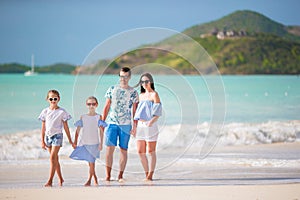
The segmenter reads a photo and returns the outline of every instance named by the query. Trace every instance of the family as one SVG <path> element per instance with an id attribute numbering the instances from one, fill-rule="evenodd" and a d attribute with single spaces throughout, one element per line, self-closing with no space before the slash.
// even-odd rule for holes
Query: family
<path id="1" fill-rule="evenodd" d="M 105 157 L 106 167 L 106 181 L 111 181 L 111 174 L 113 163 L 113 157 L 116 145 L 120 147 L 118 182 L 124 182 L 123 176 L 127 161 L 127 153 L 128 145 L 131 135 L 136 138 L 138 154 L 145 173 L 146 181 L 152 181 L 156 163 L 156 146 L 159 131 L 157 121 L 162 114 L 162 107 L 159 96 L 155 89 L 153 77 L 150 73 L 146 73 L 141 76 L 136 87 L 140 87 L 140 95 L 134 88 L 129 86 L 129 81 L 131 77 L 131 72 L 130 68 L 124 67 L 120 70 L 119 77 L 119 84 L 109 87 L 105 95 L 106 101 L 104 106 L 102 115 L 96 113 L 98 102 L 97 98 L 93 96 L 87 98 L 85 102 L 88 110 L 87 114 L 83 114 L 75 124 L 76 128 L 75 137 L 73 143 L 67 122 L 71 117 L 66 110 L 58 106 L 60 99 L 59 91 L 53 90 L 48 91 L 46 99 L 50 106 L 42 110 L 39 119 L 42 123 L 41 132 L 41 147 L 49 150 L 50 156 L 50 167 L 49 178 L 45 186 L 51 188 L 55 173 L 57 174 L 60 186 L 62 186 L 64 181 L 60 166 L 58 153 L 63 143 L 63 136 L 62 129 L 64 129 L 69 142 L 74 149 L 69 158 L 77 160 L 84 160 L 88 162 L 89 166 L 89 176 L 85 186 L 90 186 L 94 177 L 94 184 L 98 186 L 98 180 L 95 169 L 95 160 L 100 157 L 100 152 L 103 147 L 103 139 L 106 146 L 106 153 Z"/>

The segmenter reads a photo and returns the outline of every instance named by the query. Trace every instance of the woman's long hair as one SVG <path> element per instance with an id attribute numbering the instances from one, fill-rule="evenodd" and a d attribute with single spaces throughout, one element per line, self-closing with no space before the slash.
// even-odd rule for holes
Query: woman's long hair
<path id="1" fill-rule="evenodd" d="M 154 81 L 152 75 L 149 73 L 146 73 L 142 74 L 139 80 L 139 82 L 136 86 L 136 87 L 140 86 L 140 91 L 141 93 L 145 93 L 146 92 L 141 83 L 141 81 L 144 76 L 148 78 L 150 81 L 151 87 L 154 91 L 155 90 Z"/>

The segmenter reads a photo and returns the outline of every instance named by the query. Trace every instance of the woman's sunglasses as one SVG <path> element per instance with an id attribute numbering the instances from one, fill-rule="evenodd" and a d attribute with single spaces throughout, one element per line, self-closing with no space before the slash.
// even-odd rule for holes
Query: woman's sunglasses
<path id="1" fill-rule="evenodd" d="M 49 98 L 49 101 L 57 101 L 59 99 L 55 97 L 56 98 Z"/>
<path id="2" fill-rule="evenodd" d="M 146 81 L 140 81 L 141 84 L 147 84 L 151 81 L 148 80 L 144 80 Z"/>
<path id="3" fill-rule="evenodd" d="M 87 106 L 96 106 L 98 104 L 96 103 L 86 103 Z"/>

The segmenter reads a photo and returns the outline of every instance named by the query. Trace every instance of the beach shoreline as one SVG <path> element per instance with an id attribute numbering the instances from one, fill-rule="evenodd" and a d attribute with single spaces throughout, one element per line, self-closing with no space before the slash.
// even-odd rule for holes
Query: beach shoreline
<path id="1" fill-rule="evenodd" d="M 61 156 L 60 160 L 63 174 L 65 181 L 63 186 L 59 188 L 57 177 L 55 176 L 52 189 L 43 187 L 48 177 L 49 171 L 49 161 L 46 157 L 42 159 L 12 160 L 0 160 L 0 200 L 9 199 L 66 199 L 70 198 L 83 199 L 95 199 L 99 198 L 108 199 L 127 199 L 131 198 L 138 199 L 162 199 L 169 198 L 174 200 L 179 199 L 220 199 L 224 200 L 231 199 L 249 199 L 300 200 L 300 176 L 299 163 L 300 142 L 280 143 L 255 145 L 217 146 L 206 159 L 198 159 L 194 151 L 188 151 L 180 158 L 166 168 L 157 169 L 152 182 L 143 182 L 144 175 L 137 155 L 131 153 L 125 173 L 125 183 L 119 183 L 116 179 L 118 172 L 118 162 L 116 158 L 112 175 L 113 182 L 105 182 L 104 152 L 96 163 L 96 171 L 99 181 L 99 186 L 83 187 L 88 175 L 88 166 L 86 162 L 72 160 L 65 156 Z M 164 162 L 166 158 L 158 153 L 158 163 Z"/>
<path id="2" fill-rule="evenodd" d="M 252 145 L 230 146 L 217 146 L 213 150 L 206 158 L 199 158 L 199 154 L 193 151 L 191 146 L 191 151 L 186 151 L 185 154 L 175 160 L 169 160 L 170 152 L 164 155 L 164 152 L 158 152 L 158 165 L 154 176 L 154 180 L 150 185 L 157 186 L 193 186 L 226 185 L 257 185 L 280 184 L 287 184 L 300 183 L 300 172 L 299 168 L 300 160 L 300 142 L 294 142 L 292 143 L 283 143 Z M 38 188 L 44 185 L 49 175 L 49 161 L 47 157 L 42 159 L 12 160 L 0 160 L 0 188 Z M 87 162 L 73 160 L 65 156 L 61 156 L 60 161 L 63 174 L 65 181 L 63 186 L 70 187 L 75 187 L 83 185 L 88 175 L 88 166 Z M 144 173 L 137 154 L 129 154 L 129 157 L 125 173 L 126 183 L 122 186 L 143 186 Z M 101 158 L 96 160 L 96 172 L 101 185 L 107 185 L 105 181 L 105 152 L 101 152 Z M 118 152 L 115 157 L 112 174 L 112 178 L 116 179 L 118 172 Z M 112 181 L 110 186 L 119 186 L 118 181 Z M 54 181 L 54 186 L 57 185 L 56 175 Z"/>

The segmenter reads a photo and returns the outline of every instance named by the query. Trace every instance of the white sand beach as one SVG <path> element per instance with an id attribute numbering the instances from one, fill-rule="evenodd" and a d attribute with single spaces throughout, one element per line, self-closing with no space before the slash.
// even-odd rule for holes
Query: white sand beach
<path id="1" fill-rule="evenodd" d="M 89 188 L 83 187 L 43 188 L 8 189 L 0 189 L 0 199 L 17 199 L 30 200 L 41 199 L 45 200 L 62 199 L 142 199 L 146 200 L 155 199 L 171 199 L 175 200 L 179 199 L 200 200 L 198 199 L 213 200 L 219 199 L 226 200 L 283 200 L 300 200 L 300 184 L 286 184 L 284 185 L 247 185 L 225 186 L 183 186 L 179 187 L 173 186 L 159 187 L 155 186 L 127 187 L 91 187 Z"/>
<path id="2" fill-rule="evenodd" d="M 48 159 L 11 161 L 1 161 L 0 170 L 0 199 L 67 199 L 71 198 L 82 199 L 127 199 L 131 198 L 138 199 L 202 199 L 241 199 L 245 200 L 249 199 L 296 200 L 300 200 L 300 180 L 299 159 L 295 159 L 287 156 L 286 160 L 265 157 L 259 158 L 251 157 L 255 151 L 255 155 L 265 152 L 273 152 L 273 156 L 279 154 L 292 154 L 297 157 L 299 155 L 300 145 L 299 141 L 293 143 L 282 143 L 262 145 L 236 146 L 219 147 L 207 158 L 203 160 L 193 161 L 187 156 L 181 158 L 167 168 L 158 170 L 155 175 L 153 182 L 143 182 L 143 174 L 140 170 L 141 167 L 139 162 L 127 166 L 128 172 L 125 173 L 125 183 L 121 184 L 114 180 L 108 183 L 104 180 L 105 176 L 105 172 L 103 164 L 101 160 L 97 161 L 97 173 L 99 180 L 99 186 L 84 187 L 83 185 L 87 178 L 88 168 L 86 162 L 74 161 L 66 157 L 61 157 L 61 165 L 65 181 L 63 187 L 59 187 L 55 178 L 53 188 L 44 188 L 43 186 L 48 177 L 49 163 Z M 243 152 L 243 157 L 235 157 L 235 159 L 223 160 L 213 158 L 220 154 L 230 156 L 239 152 Z M 114 170 L 112 175 L 115 177 L 118 171 Z M 136 158 L 128 158 L 133 160 Z"/>

